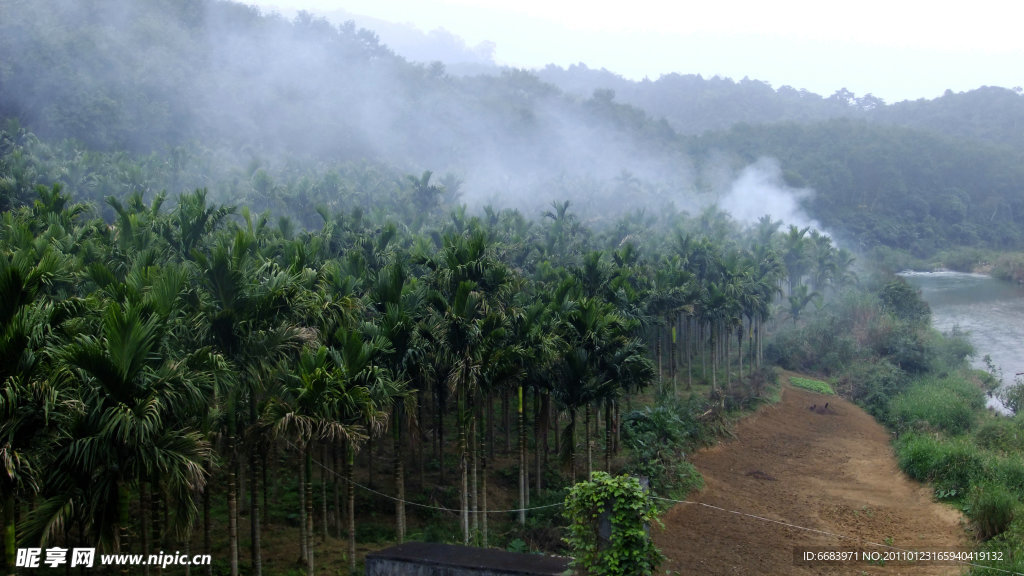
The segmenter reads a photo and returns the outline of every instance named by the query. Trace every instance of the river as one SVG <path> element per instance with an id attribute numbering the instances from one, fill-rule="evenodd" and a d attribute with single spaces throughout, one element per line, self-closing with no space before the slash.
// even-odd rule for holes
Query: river
<path id="1" fill-rule="evenodd" d="M 1002 373 L 1004 384 L 1013 383 L 1016 374 L 1024 373 L 1024 288 L 985 275 L 945 271 L 933 272 L 906 272 L 899 274 L 920 290 L 923 298 L 931 308 L 934 327 L 945 333 L 956 327 L 966 332 L 977 352 L 971 363 L 977 368 L 986 369 L 984 358 L 987 354 Z"/>

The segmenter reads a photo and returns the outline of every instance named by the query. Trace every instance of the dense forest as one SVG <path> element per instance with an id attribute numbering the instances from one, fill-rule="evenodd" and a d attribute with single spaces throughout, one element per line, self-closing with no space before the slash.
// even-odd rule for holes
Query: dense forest
<path id="1" fill-rule="evenodd" d="M 458 75 L 399 57 L 371 31 L 302 14 L 291 20 L 223 0 L 80 1 L 0 0 L 0 455 L 5 564 L 11 566 L 17 544 L 96 545 L 106 550 L 216 550 L 223 574 L 286 572 L 297 555 L 311 575 L 328 536 L 347 539 L 345 564 L 357 567 L 356 539 L 375 529 L 400 542 L 414 532 L 418 538 L 552 550 L 561 547 L 554 510 L 568 486 L 597 469 L 644 474 L 658 494 L 683 495 L 701 480 L 682 455 L 726 429 L 728 414 L 764 402 L 777 365 L 834 377 L 843 393 L 893 423 L 917 377 L 963 369 L 969 345 L 930 332 L 927 307 L 905 283 L 871 272 L 866 257 L 933 259 L 957 249 L 1021 250 L 1024 176 L 1017 122 L 1024 101 L 1017 91 L 994 88 L 895 105 L 843 92 L 826 98 L 758 82 L 674 75 L 638 84 L 584 67 Z M 290 559 L 264 558 L 261 543 L 273 527 L 296 534 Z M 1019 529 L 1007 521 L 988 537 Z"/>

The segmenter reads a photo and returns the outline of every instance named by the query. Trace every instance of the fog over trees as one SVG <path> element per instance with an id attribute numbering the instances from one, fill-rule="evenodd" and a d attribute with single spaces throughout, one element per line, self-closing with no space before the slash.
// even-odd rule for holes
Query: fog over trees
<path id="1" fill-rule="evenodd" d="M 727 195 L 742 172 L 770 165 L 760 209 L 779 218 L 792 202 L 853 249 L 867 250 L 882 245 L 925 257 L 955 245 L 1010 248 L 1023 241 L 1014 223 L 1022 211 L 1021 131 L 1015 129 L 1024 113 L 1024 96 L 1013 90 L 989 87 L 927 101 L 887 104 L 873 97 L 841 91 L 827 97 L 761 82 L 671 74 L 652 81 L 633 82 L 584 64 L 564 69 L 551 66 L 537 72 L 492 67 L 485 75 L 454 74 L 439 62 L 416 63 L 399 56 L 372 31 L 302 13 L 291 20 L 239 4 L 213 0 L 128 2 L 59 0 L 45 5 L 21 0 L 4 0 L 4 18 L 0 25 L 0 112 L 46 140 L 72 139 L 95 151 L 164 154 L 174 149 L 178 174 L 203 171 L 207 181 L 150 183 L 173 193 L 206 185 L 217 200 L 242 201 L 254 181 L 293 188 L 298 166 L 403 174 L 450 175 L 448 194 L 476 209 L 486 204 L 516 207 L 537 215 L 554 200 L 571 199 L 587 220 L 636 209 L 698 211 Z M 801 191 L 779 197 L 777 190 Z"/>
<path id="2" fill-rule="evenodd" d="M 649 476 L 655 493 L 682 497 L 701 480 L 684 455 L 727 429 L 726 414 L 763 403 L 777 365 L 834 379 L 838 389 L 908 435 L 915 406 L 904 394 L 935 373 L 954 380 L 971 348 L 962 337 L 947 340 L 930 330 L 928 306 L 902 280 L 873 275 L 866 263 L 872 256 L 891 266 L 966 250 L 1020 250 L 1024 244 L 1024 172 L 1020 91 L 989 87 L 927 101 L 891 104 L 845 91 L 825 97 L 760 82 L 675 74 L 637 83 L 586 65 L 530 71 L 492 66 L 487 50 L 437 33 L 456 53 L 475 52 L 481 59 L 460 70 L 399 55 L 370 30 L 301 13 L 290 19 L 224 0 L 0 0 L 0 430 L 1 561 L 12 574 L 16 546 L 72 545 L 138 553 L 160 550 L 219 551 L 220 573 L 271 573 L 357 566 L 357 540 L 433 539 L 554 551 L 561 547 L 557 506 L 572 481 L 599 468 Z M 974 466 L 992 478 L 1024 478 L 1019 456 L 990 452 Z M 983 397 L 977 384 L 961 381 L 953 405 L 968 411 Z M 986 524 L 986 536 L 1020 533 L 1008 522 Z M 947 497 L 964 499 L 974 480 L 961 478 Z M 962 434 L 974 427 L 970 414 L 948 429 Z M 998 502 L 1021 496 L 1008 479 Z M 945 428 L 928 422 L 928 443 Z M 1000 442 L 1022 436 L 998 430 Z"/>

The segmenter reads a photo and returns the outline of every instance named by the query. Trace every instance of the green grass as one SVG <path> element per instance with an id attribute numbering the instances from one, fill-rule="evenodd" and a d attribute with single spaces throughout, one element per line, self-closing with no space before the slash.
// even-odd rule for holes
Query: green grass
<path id="1" fill-rule="evenodd" d="M 985 400 L 983 392 L 972 383 L 956 377 L 939 379 L 924 378 L 890 400 L 888 410 L 888 417 L 890 425 L 899 432 L 915 429 L 926 431 L 940 430 L 952 436 L 965 433 L 973 429 L 979 413 L 984 410 Z"/>
<path id="2" fill-rule="evenodd" d="M 822 381 L 798 377 L 790 377 L 790 383 L 794 386 L 816 392 L 823 394 L 834 395 L 835 393 L 832 387 L 827 383 Z"/>

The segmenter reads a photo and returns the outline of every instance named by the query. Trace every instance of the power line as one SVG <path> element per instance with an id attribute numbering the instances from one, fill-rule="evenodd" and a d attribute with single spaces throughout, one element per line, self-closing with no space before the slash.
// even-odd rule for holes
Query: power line
<path id="1" fill-rule="evenodd" d="M 700 506 L 719 511 L 779 525 L 794 529 L 852 541 L 880 548 L 885 548 L 900 552 L 909 553 L 914 551 L 887 544 L 874 542 L 860 538 L 808 527 L 744 512 L 725 508 L 706 503 L 652 496 L 653 499 L 679 504 Z M 345 478 L 316 459 L 312 458 L 313 462 L 324 471 L 366 491 L 393 501 L 422 508 L 447 512 L 461 513 L 462 509 L 454 509 L 446 507 L 423 504 L 402 499 L 370 488 L 352 480 Z M 475 513 L 486 513 L 490 514 L 526 512 L 565 505 L 562 501 L 554 504 L 533 507 L 501 510 L 479 510 Z M 966 566 L 991 570 L 1007 574 L 1024 576 L 1024 573 L 963 561 L 954 562 Z M 293 443 L 287 442 L 292 448 L 299 449 Z"/>
<path id="2" fill-rule="evenodd" d="M 462 509 L 456 509 L 440 506 L 429 505 L 397 498 L 397 497 L 378 491 L 363 485 L 351 479 L 347 479 L 335 471 L 329 468 L 315 458 L 310 458 L 314 463 L 323 470 L 343 481 L 350 482 L 354 485 L 366 491 L 396 502 L 427 509 L 449 512 L 461 513 Z M 526 512 L 560 506 L 564 506 L 564 502 L 560 502 L 552 504 L 519 509 L 491 510 L 477 510 L 476 513 L 482 513 L 493 514 Z M 299 449 L 293 443 L 287 442 L 292 448 Z"/>

